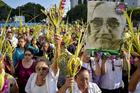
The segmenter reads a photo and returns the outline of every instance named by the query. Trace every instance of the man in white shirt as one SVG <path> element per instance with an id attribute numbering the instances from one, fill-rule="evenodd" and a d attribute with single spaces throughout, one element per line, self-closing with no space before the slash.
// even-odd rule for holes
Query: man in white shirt
<path id="1" fill-rule="evenodd" d="M 7 41 L 9 41 L 9 42 L 14 49 L 17 45 L 18 41 L 18 40 L 12 32 L 8 32 L 7 35 Z"/>
<path id="2" fill-rule="evenodd" d="M 101 73 L 101 66 L 100 59 L 97 54 L 98 53 L 95 53 L 95 57 L 90 57 L 89 53 L 86 51 L 84 51 L 81 57 L 82 63 L 83 61 L 82 66 L 88 69 L 90 73 L 90 82 L 95 82 L 93 83 L 99 84 L 99 80 Z"/>
<path id="3" fill-rule="evenodd" d="M 71 77 L 67 78 L 65 84 L 59 89 L 58 93 L 70 93 L 70 89 L 72 86 L 72 93 L 101 93 L 101 90 L 100 89 L 97 85 L 97 84 L 90 82 L 89 81 L 89 76 L 90 78 L 89 73 L 88 69 L 87 69 L 83 67 L 81 67 L 81 68 L 75 77 L 75 78 L 75 82 L 73 77 Z"/>
<path id="4" fill-rule="evenodd" d="M 112 55 L 111 58 L 103 58 L 102 61 L 101 71 L 102 75 L 101 77 L 100 86 L 102 90 L 103 93 L 120 93 L 120 90 L 122 86 L 123 88 L 122 74 L 122 70 L 123 64 L 122 60 L 118 57 L 114 58 Z"/>

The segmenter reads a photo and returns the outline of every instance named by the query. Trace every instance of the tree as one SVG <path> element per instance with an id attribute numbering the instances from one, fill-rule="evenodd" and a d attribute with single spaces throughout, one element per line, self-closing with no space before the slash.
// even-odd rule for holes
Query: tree
<path id="1" fill-rule="evenodd" d="M 129 16 L 132 12 L 132 16 L 131 17 L 132 19 L 131 20 L 135 23 L 133 24 L 137 24 L 137 22 L 140 22 L 140 8 L 131 8 L 130 10 L 129 8 L 127 12 Z"/>
<path id="2" fill-rule="evenodd" d="M 2 1 L 0 1 L 0 7 L 4 6 L 6 4 Z"/>
<path id="3" fill-rule="evenodd" d="M 11 7 L 10 7 L 2 1 L 0 1 L 0 21 L 5 20 L 6 20 L 9 13 L 11 9 Z"/>
<path id="4" fill-rule="evenodd" d="M 87 5 L 85 4 L 80 4 L 78 5 L 70 10 L 71 11 L 68 11 L 66 19 L 68 19 L 68 22 L 71 23 L 77 20 L 82 20 L 83 22 L 87 22 Z"/>
<path id="5" fill-rule="evenodd" d="M 87 0 L 84 0 L 83 4 L 87 4 Z"/>
<path id="6" fill-rule="evenodd" d="M 29 22 L 27 21 L 32 22 L 41 22 L 39 21 L 45 18 L 45 16 L 41 11 L 42 8 L 44 11 L 44 7 L 40 6 L 42 5 L 31 3 L 27 3 L 26 5 L 22 6 L 17 8 L 16 11 L 19 11 L 19 8 L 20 8 L 21 15 L 25 16 L 25 18 L 26 20 L 24 21 Z M 18 15 L 18 12 L 14 13 Z"/>
<path id="7" fill-rule="evenodd" d="M 13 9 L 3 2 L 1 0 L 0 2 L 0 22 L 2 20 L 6 20 L 9 13 L 11 9 L 12 9 L 11 15 L 10 16 L 11 18 L 15 16 L 16 15 L 17 16 L 21 15 L 25 16 L 25 21 L 28 22 L 28 21 L 33 22 L 39 22 L 45 18 L 47 17 L 41 12 L 41 10 L 42 8 L 44 11 L 44 7 L 40 6 L 42 5 L 32 3 L 28 3 L 25 5 L 18 7 L 15 9 Z"/>
<path id="8" fill-rule="evenodd" d="M 140 8 L 130 8 L 130 10 L 129 8 L 127 12 L 130 17 L 131 14 L 131 19 L 133 23 L 134 26 L 138 26 L 138 25 L 140 22 Z"/>
<path id="9" fill-rule="evenodd" d="M 78 0 L 78 4 L 82 4 L 82 0 Z"/>

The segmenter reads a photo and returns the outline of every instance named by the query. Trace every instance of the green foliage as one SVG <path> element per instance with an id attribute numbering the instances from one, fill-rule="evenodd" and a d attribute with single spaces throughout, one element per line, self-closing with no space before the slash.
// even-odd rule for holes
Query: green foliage
<path id="1" fill-rule="evenodd" d="M 128 9 L 127 13 L 128 13 L 128 15 L 130 15 L 130 13 L 132 12 L 132 20 L 133 22 L 140 21 L 140 8 L 131 8 L 131 9 Z M 133 12 L 132 11 L 133 11 Z"/>
<path id="2" fill-rule="evenodd" d="M 83 0 L 85 1 L 82 3 L 87 4 L 87 0 Z"/>
<path id="3" fill-rule="evenodd" d="M 82 0 L 78 0 L 78 4 L 82 4 Z"/>
<path id="4" fill-rule="evenodd" d="M 124 0 L 121 0 L 121 2 L 124 2 Z"/>
<path id="5" fill-rule="evenodd" d="M 28 22 L 28 21 L 33 22 L 38 22 L 46 17 L 45 16 L 45 15 L 42 14 L 41 9 L 44 9 L 44 7 L 40 6 L 42 5 L 32 3 L 28 3 L 25 5 L 17 8 L 17 10 L 16 8 L 17 12 L 20 7 L 21 13 L 21 15 L 24 15 L 26 19 L 25 21 Z M 42 15 L 42 16 L 41 17 L 41 15 Z M 35 17 L 36 17 L 36 18 L 35 19 Z M 32 19 L 33 19 L 33 20 L 32 21 Z"/>
<path id="6" fill-rule="evenodd" d="M 16 16 L 21 15 L 25 16 L 25 21 L 28 22 L 28 21 L 33 22 L 38 22 L 44 19 L 45 18 L 47 17 L 41 12 L 41 9 L 45 10 L 44 9 L 44 7 L 40 6 L 42 5 L 31 3 L 26 3 L 28 4 L 15 8 L 17 9 L 11 9 L 13 10 L 10 17 L 14 17 L 16 14 Z M 2 20 L 6 20 L 6 19 L 11 8 L 12 7 L 10 7 L 1 1 L 0 2 L 0 22 Z"/>
<path id="7" fill-rule="evenodd" d="M 87 5 L 85 4 L 81 4 L 79 5 L 78 5 L 70 10 L 71 11 L 68 11 L 66 19 L 68 19 L 68 22 L 71 23 L 78 20 L 82 20 L 83 22 L 87 22 Z"/>
<path id="8" fill-rule="evenodd" d="M 6 4 L 2 1 L 0 1 L 0 22 L 2 20 L 6 20 L 8 15 L 11 8 Z"/>
<path id="9" fill-rule="evenodd" d="M 0 7 L 3 6 L 4 6 L 4 2 L 1 0 L 0 3 Z"/>

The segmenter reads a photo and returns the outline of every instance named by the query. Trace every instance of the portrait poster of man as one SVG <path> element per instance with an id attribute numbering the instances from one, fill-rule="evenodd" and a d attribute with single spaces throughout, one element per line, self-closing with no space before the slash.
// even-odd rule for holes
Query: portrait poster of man
<path id="1" fill-rule="evenodd" d="M 85 43 L 86 41 L 85 48 L 88 49 L 107 49 L 118 50 L 120 47 L 120 42 L 122 37 L 122 33 L 124 29 L 126 21 L 124 15 L 122 14 L 117 14 L 115 10 L 116 6 L 116 4 L 115 2 L 99 1 L 88 1 L 88 15 L 87 19 L 89 24 L 88 27 L 88 32 L 87 30 L 86 34 Z"/>

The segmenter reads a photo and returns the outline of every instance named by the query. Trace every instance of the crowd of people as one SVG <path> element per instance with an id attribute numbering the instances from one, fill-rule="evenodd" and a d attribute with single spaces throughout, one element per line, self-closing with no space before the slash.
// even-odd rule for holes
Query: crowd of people
<path id="1" fill-rule="evenodd" d="M 88 5 L 95 6 L 94 10 L 89 18 L 90 24 L 88 25 L 83 24 L 82 22 L 73 24 L 65 24 L 62 22 L 59 26 L 55 28 L 52 24 L 29 26 L 11 27 L 9 26 L 0 28 L 0 39 L 1 43 L 0 48 L 0 93 L 140 93 L 140 62 L 139 64 L 140 58 L 138 55 L 131 54 L 131 60 L 129 60 L 129 51 L 124 48 L 128 45 L 119 43 L 128 31 L 122 31 L 125 24 L 125 19 L 123 15 L 119 15 L 112 9 L 116 9 L 116 5 L 112 3 L 102 2 L 92 3 L 92 2 Z M 79 49 L 81 53 L 77 53 L 78 46 L 80 41 L 83 43 L 82 49 Z M 113 51 L 108 53 L 111 48 L 118 52 L 113 53 Z M 74 74 L 68 70 L 68 63 Z M 72 56 L 76 59 L 72 59 L 73 62 L 69 63 Z M 106 14 L 102 14 L 107 10 L 109 12 Z M 96 49 L 93 51 L 88 51 L 88 49 Z M 79 66 L 75 72 L 74 71 L 77 65 Z M 103 48 L 108 51 L 99 50 Z M 120 50 L 117 50 L 119 46 Z M 131 71 L 129 65 L 131 65 Z M 98 51 L 95 50 L 98 49 Z"/>
<path id="2" fill-rule="evenodd" d="M 1 62 L 0 67 L 0 89 L 1 93 L 72 93 L 127 93 L 139 93 L 140 91 L 139 82 L 140 76 L 139 71 L 140 68 L 139 57 L 135 56 L 132 58 L 133 60 L 131 75 L 132 76 L 129 82 L 128 75 L 127 58 L 126 59 L 127 53 L 128 52 L 121 50 L 121 55 L 116 55 L 104 56 L 100 54 L 97 52 L 94 53 L 94 56 L 91 56 L 85 49 L 81 49 L 80 53 L 79 54 L 79 58 L 82 63 L 82 65 L 79 69 L 78 73 L 73 77 L 66 75 L 64 75 L 63 70 L 67 70 L 62 68 L 60 68 L 64 65 L 60 66 L 60 65 L 58 61 L 60 56 L 63 49 L 67 50 L 69 54 L 73 54 L 75 51 L 77 44 L 76 44 L 78 36 L 76 36 L 75 32 L 71 39 L 74 43 L 70 44 L 67 48 L 63 47 L 64 43 L 62 37 L 59 35 L 53 35 L 54 43 L 48 41 L 46 37 L 45 38 L 45 33 L 40 35 L 39 34 L 37 38 L 34 37 L 30 34 L 21 35 L 14 33 L 12 27 L 7 27 L 6 31 L 5 40 L 9 42 L 13 48 L 14 49 L 13 54 L 11 60 L 8 54 L 1 54 L 0 58 Z M 32 33 L 32 31 L 30 28 L 30 33 Z M 41 33 L 44 31 L 40 32 Z"/>
<path id="3" fill-rule="evenodd" d="M 11 27 L 9 26 L 0 28 L 0 86 L 0 93 L 140 93 L 140 56 L 136 53 L 140 51 L 135 51 L 135 54 L 132 54 L 131 49 L 125 49 L 128 45 L 127 41 L 133 41 L 130 35 L 129 30 L 125 31 L 124 27 L 126 24 L 126 19 L 123 14 L 118 8 L 121 8 L 114 3 L 101 1 L 95 3 L 90 0 L 88 3 L 88 20 L 87 25 L 81 22 L 77 23 L 67 24 L 60 22 L 60 24 L 57 17 L 61 19 L 61 15 L 58 15 L 54 8 L 51 12 L 55 14 L 55 16 L 47 14 L 50 18 L 53 16 L 49 23 L 44 25 L 40 24 L 32 26 L 25 26 L 21 25 L 18 27 Z M 134 48 L 140 48 L 139 44 L 135 44 L 131 46 L 134 47 L 133 50 L 138 50 Z M 58 23 L 58 24 L 53 24 L 53 19 L 58 21 Z M 75 62 L 68 63 L 72 56 L 74 58 L 70 61 L 74 61 Z M 127 40 L 124 39 L 126 34 L 129 35 Z M 78 46 L 79 42 L 83 42 L 81 47 Z M 77 51 L 78 48 L 81 48 L 79 54 Z M 91 49 L 90 51 L 87 49 Z M 123 8 L 123 6 L 120 7 Z M 123 30 L 124 28 L 124 34 Z M 139 37 L 136 38 L 139 39 Z"/>

